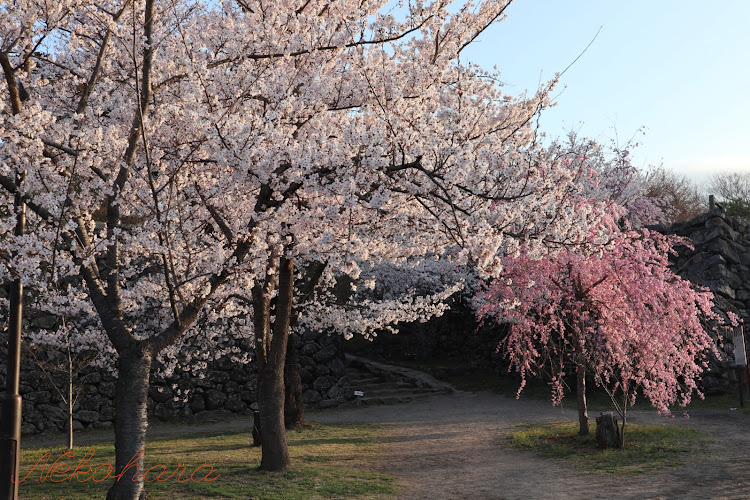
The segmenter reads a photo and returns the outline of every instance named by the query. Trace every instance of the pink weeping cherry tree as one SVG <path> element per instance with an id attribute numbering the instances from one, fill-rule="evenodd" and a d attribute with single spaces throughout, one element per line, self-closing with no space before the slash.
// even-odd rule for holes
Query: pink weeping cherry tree
<path id="1" fill-rule="evenodd" d="M 623 444 L 628 410 L 642 394 L 659 412 L 668 413 L 670 404 L 688 405 L 694 393 L 702 397 L 696 383 L 706 365 L 707 355 L 715 349 L 715 343 L 707 329 L 722 322 L 713 310 L 712 294 L 680 278 L 669 267 L 668 257 L 674 245 L 684 241 L 647 230 L 619 230 L 612 224 L 606 241 L 593 241 L 585 247 L 563 249 L 540 259 L 523 254 L 505 259 L 502 277 L 489 281 L 477 297 L 478 314 L 483 320 L 510 323 L 509 333 L 499 345 L 521 377 L 520 393 L 529 378 L 546 372 L 550 378 L 553 405 L 563 400 L 564 378 L 569 370 L 575 370 L 580 435 L 589 433 L 586 399 L 586 373 L 590 374 L 596 384 L 606 391 L 622 421 L 620 437 Z"/>

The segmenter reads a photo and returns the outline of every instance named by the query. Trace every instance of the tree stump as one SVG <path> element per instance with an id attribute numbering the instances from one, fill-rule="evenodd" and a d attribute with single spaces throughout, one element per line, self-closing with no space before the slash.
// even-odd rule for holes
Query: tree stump
<path id="1" fill-rule="evenodd" d="M 613 412 L 609 412 L 605 413 L 601 413 L 600 416 L 596 417 L 596 438 L 599 448 L 621 448 L 621 440 L 620 431 L 617 420 Z"/>

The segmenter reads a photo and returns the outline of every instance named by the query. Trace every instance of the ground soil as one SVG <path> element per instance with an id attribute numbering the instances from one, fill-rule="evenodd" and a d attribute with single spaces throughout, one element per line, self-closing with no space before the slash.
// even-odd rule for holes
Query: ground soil
<path id="1" fill-rule="evenodd" d="M 636 423 L 685 426 L 703 431 L 711 437 L 700 453 L 690 457 L 685 465 L 657 473 L 625 477 L 578 470 L 562 461 L 540 458 L 532 453 L 513 450 L 507 440 L 519 424 L 542 421 L 577 421 L 575 408 L 561 409 L 539 400 L 518 400 L 486 392 L 476 393 L 457 392 L 431 397 L 425 400 L 395 405 L 340 408 L 307 412 L 307 419 L 323 423 L 351 422 L 377 423 L 385 427 L 385 453 L 375 467 L 396 477 L 402 486 L 398 498 L 411 500 L 428 499 L 578 499 L 601 498 L 652 499 L 750 499 L 750 416 L 736 411 L 693 411 L 688 419 L 681 416 L 666 419 L 653 412 L 632 412 L 629 422 Z M 149 428 L 149 438 L 192 432 L 250 430 L 251 420 L 247 417 L 226 422 L 210 422 L 192 425 L 156 424 Z M 111 438 L 111 430 L 77 433 L 76 445 Z M 40 436 L 22 440 L 23 447 L 60 444 L 62 437 Z"/>
<path id="2" fill-rule="evenodd" d="M 377 422 L 387 428 L 387 452 L 378 467 L 398 478 L 403 487 L 398 498 L 409 499 L 558 499 L 611 498 L 644 499 L 750 499 L 750 416 L 736 411 L 692 411 L 688 420 L 682 416 L 667 419 L 652 412 L 633 412 L 628 421 L 654 425 L 676 425 L 702 430 L 712 438 L 700 454 L 690 457 L 686 465 L 669 469 L 664 472 L 626 477 L 578 470 L 561 461 L 540 458 L 532 453 L 513 450 L 508 444 L 509 437 L 519 424 L 537 421 L 578 421 L 575 409 L 552 408 L 548 402 L 536 400 L 518 400 L 488 393 L 458 393 L 431 397 L 423 401 L 397 405 L 331 410 L 310 414 L 309 418 L 323 423 L 344 422 Z"/>

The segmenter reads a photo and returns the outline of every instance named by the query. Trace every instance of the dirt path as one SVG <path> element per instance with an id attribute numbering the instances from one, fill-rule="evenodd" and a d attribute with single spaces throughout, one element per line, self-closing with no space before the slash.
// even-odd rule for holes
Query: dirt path
<path id="1" fill-rule="evenodd" d="M 560 462 L 539 458 L 530 453 L 515 451 L 507 447 L 507 439 L 516 424 L 535 421 L 576 420 L 575 410 L 562 411 L 542 401 L 522 401 L 487 393 L 457 393 L 406 404 L 309 412 L 309 418 L 323 423 L 346 422 L 376 422 L 389 428 L 388 454 L 381 467 L 398 478 L 404 486 L 399 498 L 408 499 L 578 499 L 586 498 L 693 499 L 750 498 L 750 417 L 734 412 L 693 412 L 690 419 L 679 417 L 666 419 L 653 412 L 633 412 L 631 422 L 684 426 L 704 431 L 715 438 L 695 462 L 663 473 L 625 477 L 579 471 Z"/>

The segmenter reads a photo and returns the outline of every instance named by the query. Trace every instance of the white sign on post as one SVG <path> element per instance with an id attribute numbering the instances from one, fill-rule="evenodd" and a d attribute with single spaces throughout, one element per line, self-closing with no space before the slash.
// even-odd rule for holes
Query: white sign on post
<path id="1" fill-rule="evenodd" d="M 739 325 L 734 329 L 733 336 L 733 341 L 735 349 L 735 364 L 738 366 L 744 366 L 747 364 L 746 355 L 746 351 L 744 335 L 744 325 Z"/>

